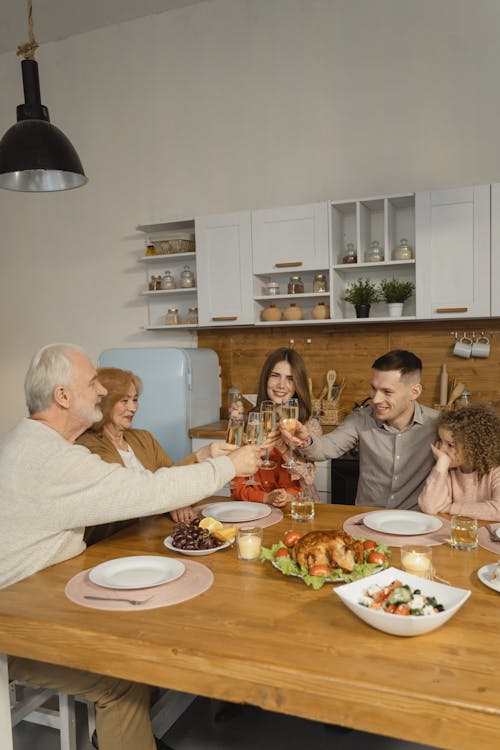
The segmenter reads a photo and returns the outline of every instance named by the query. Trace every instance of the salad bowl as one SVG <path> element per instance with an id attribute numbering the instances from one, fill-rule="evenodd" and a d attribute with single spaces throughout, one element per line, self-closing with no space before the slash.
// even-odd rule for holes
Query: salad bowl
<path id="1" fill-rule="evenodd" d="M 362 579 L 338 587 L 333 591 L 353 613 L 370 626 L 391 635 L 404 636 L 414 636 L 428 633 L 440 627 L 453 617 L 470 596 L 471 591 L 432 581 L 405 572 L 394 567 L 390 567 L 373 575 L 368 579 Z M 383 588 L 390 585 L 395 580 L 399 580 L 404 585 L 408 585 L 412 590 L 419 589 L 424 596 L 433 597 L 444 607 L 443 611 L 428 615 L 410 615 L 404 616 L 388 613 L 382 610 L 371 609 L 359 602 L 368 589 L 375 584 Z"/>

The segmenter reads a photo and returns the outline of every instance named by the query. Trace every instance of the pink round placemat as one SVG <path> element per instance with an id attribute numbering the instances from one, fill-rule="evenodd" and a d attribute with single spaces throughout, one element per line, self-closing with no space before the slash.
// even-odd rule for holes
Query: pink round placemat
<path id="1" fill-rule="evenodd" d="M 283 519 L 283 515 L 282 511 L 278 508 L 272 507 L 271 513 L 267 516 L 263 518 L 251 521 L 239 522 L 232 524 L 237 527 L 244 526 L 253 526 L 257 527 L 264 528 L 274 525 L 278 523 Z"/>
<path id="2" fill-rule="evenodd" d="M 183 560 L 185 571 L 180 578 L 154 587 L 135 589 L 111 589 L 96 585 L 89 578 L 89 569 L 81 572 L 74 576 L 66 585 L 65 593 L 68 598 L 75 603 L 86 607 L 114 611 L 140 611 L 177 604 L 195 597 L 209 589 L 213 585 L 214 576 L 211 570 L 201 563 Z M 106 601 L 86 599 L 85 595 L 106 597 Z M 126 599 L 140 601 L 141 605 L 134 605 L 118 599 Z"/>
<path id="3" fill-rule="evenodd" d="M 480 527 L 478 534 L 478 544 L 483 548 L 493 553 L 498 555 L 500 559 L 500 540 L 497 542 L 492 541 L 489 536 L 488 531 L 485 527 Z M 500 523 L 489 523 L 488 526 L 494 531 L 500 527 Z"/>
<path id="4" fill-rule="evenodd" d="M 434 546 L 446 543 L 449 539 L 450 533 L 450 522 L 446 519 L 441 519 L 443 526 L 436 531 L 426 534 L 410 536 L 404 535 L 386 534 L 372 530 L 360 522 L 367 515 L 367 511 L 351 517 L 344 522 L 343 527 L 345 532 L 355 537 L 367 537 L 383 543 L 389 546 L 400 547 L 408 544 L 412 544 L 424 546 Z"/>

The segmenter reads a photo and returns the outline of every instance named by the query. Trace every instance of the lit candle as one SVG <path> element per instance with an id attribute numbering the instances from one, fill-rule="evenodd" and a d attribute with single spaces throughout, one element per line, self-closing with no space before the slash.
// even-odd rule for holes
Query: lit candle
<path id="1" fill-rule="evenodd" d="M 409 573 L 423 577 L 430 577 L 431 564 L 430 551 L 420 552 L 413 550 L 404 553 L 402 561 L 405 571 Z"/>
<path id="2" fill-rule="evenodd" d="M 238 529 L 238 534 L 236 542 L 239 560 L 258 560 L 262 543 L 262 529 L 256 528 L 251 529 Z"/>

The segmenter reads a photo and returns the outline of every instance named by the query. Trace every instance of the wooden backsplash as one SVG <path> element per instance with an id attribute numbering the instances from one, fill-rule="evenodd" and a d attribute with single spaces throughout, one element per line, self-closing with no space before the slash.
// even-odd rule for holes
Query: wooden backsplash
<path id="1" fill-rule="evenodd" d="M 490 401 L 500 408 L 500 318 L 470 321 L 436 321 L 313 326 L 212 329 L 198 331 L 198 346 L 216 350 L 221 364 L 222 390 L 222 417 L 226 416 L 227 389 L 234 383 L 245 393 L 256 393 L 261 365 L 269 353 L 278 347 L 293 346 L 304 359 L 313 384 L 313 392 L 316 397 L 324 386 L 326 370 L 334 368 L 337 373 L 337 381 L 344 376 L 346 382 L 340 406 L 349 413 L 355 402 L 360 402 L 370 394 L 371 365 L 376 358 L 392 349 L 409 349 L 423 360 L 423 392 L 421 402 L 430 406 L 438 403 L 441 367 L 443 363 L 447 363 L 449 378 L 464 382 L 471 393 L 471 402 Z M 488 359 L 464 359 L 453 355 L 454 339 L 450 333 L 458 330 L 459 335 L 486 332 L 490 336 L 491 352 Z"/>

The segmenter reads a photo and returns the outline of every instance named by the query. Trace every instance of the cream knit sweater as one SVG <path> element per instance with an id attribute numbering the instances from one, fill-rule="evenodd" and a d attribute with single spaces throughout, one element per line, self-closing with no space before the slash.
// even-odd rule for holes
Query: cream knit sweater
<path id="1" fill-rule="evenodd" d="M 71 443 L 54 430 L 38 421 L 24 418 L 10 431 L 0 445 L 0 587 L 6 586 L 49 566 L 80 554 L 85 548 L 83 534 L 85 526 L 150 515 L 189 505 L 213 494 L 234 476 L 234 464 L 225 456 L 189 466 L 138 472 L 105 462 L 82 446 Z"/>

